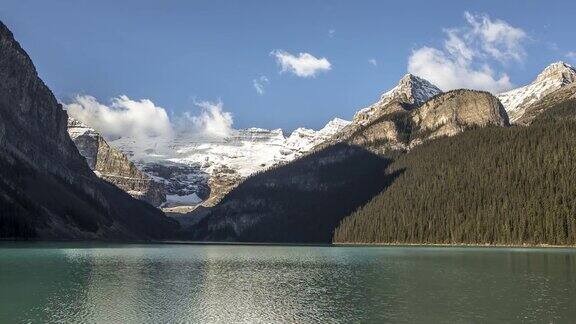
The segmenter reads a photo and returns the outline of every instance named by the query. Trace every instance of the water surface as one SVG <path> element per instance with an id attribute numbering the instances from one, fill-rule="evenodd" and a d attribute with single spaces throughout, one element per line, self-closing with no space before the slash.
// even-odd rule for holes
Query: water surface
<path id="1" fill-rule="evenodd" d="M 136 245 L 21 243 L 1 243 L 0 248 L 0 322 L 120 322 L 124 323 L 207 322 L 392 322 L 565 322 L 576 320 L 576 249 L 446 248 L 416 247 L 331 247 L 200 245 Z"/>

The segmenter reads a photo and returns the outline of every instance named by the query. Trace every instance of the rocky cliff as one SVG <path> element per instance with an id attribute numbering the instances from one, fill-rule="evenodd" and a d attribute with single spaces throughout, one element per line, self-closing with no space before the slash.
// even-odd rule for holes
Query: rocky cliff
<path id="1" fill-rule="evenodd" d="M 134 199 L 119 189 L 96 177 L 70 138 L 67 131 L 67 115 L 48 88 L 38 76 L 33 63 L 5 25 L 0 22 L 0 238 L 69 239 L 114 239 L 118 240 L 157 239 L 171 235 L 176 228 L 175 224 L 158 210 L 147 204 Z"/>
<path id="2" fill-rule="evenodd" d="M 488 92 L 484 92 L 469 90 L 454 90 L 436 96 L 425 103 L 420 107 L 414 110 L 410 113 L 411 131 L 413 139 L 409 143 L 410 148 L 424 141 L 444 136 L 452 136 L 472 127 L 483 127 L 488 125 L 501 126 L 509 126 L 509 122 L 507 114 L 499 100 Z"/>
<path id="3" fill-rule="evenodd" d="M 119 150 L 110 146 L 100 134 L 93 129 L 72 118 L 68 118 L 68 132 L 71 138 L 76 145 L 80 153 L 86 160 L 89 166 L 97 176 L 117 186 L 128 193 L 135 198 L 145 201 L 157 207 L 167 200 L 163 185 L 153 180 L 147 175 L 141 171 Z"/>

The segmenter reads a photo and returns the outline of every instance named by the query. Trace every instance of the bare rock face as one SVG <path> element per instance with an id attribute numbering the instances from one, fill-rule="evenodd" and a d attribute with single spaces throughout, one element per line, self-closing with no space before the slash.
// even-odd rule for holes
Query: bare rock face
<path id="1" fill-rule="evenodd" d="M 51 92 L 38 76 L 32 62 L 5 25 L 0 22 L 0 238 L 20 239 L 24 238 L 45 239 L 103 239 L 126 240 L 158 239 L 170 236 L 178 226 L 154 207 L 134 199 L 121 190 L 96 177 L 70 138 L 67 131 L 67 115 Z"/>
<path id="2" fill-rule="evenodd" d="M 206 200 L 202 202 L 202 206 L 207 207 L 211 207 L 215 205 L 222 200 L 222 198 L 241 183 L 244 178 L 239 175 L 236 171 L 228 167 L 221 165 L 213 174 L 210 178 L 208 183 L 210 190 L 210 195 Z"/>
<path id="3" fill-rule="evenodd" d="M 468 128 L 475 126 L 483 127 L 488 125 L 501 126 L 509 126 L 507 114 L 499 100 L 488 92 L 484 92 L 469 90 L 456 90 L 441 94 L 433 98 L 411 113 L 412 128 L 417 130 L 416 134 L 418 138 L 409 144 L 411 146 L 424 140 L 445 136 L 452 136 L 461 132 Z"/>
<path id="4" fill-rule="evenodd" d="M 133 197 L 147 202 L 157 207 L 167 200 L 163 185 L 153 180 L 147 175 L 141 171 L 119 150 L 110 146 L 100 134 L 93 129 L 70 117 L 68 120 L 68 131 L 79 151 L 86 159 L 89 166 L 97 176 L 115 185 L 128 193 Z"/>

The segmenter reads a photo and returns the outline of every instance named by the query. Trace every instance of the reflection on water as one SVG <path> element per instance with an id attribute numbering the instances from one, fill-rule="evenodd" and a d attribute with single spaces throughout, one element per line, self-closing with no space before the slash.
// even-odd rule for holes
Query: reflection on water
<path id="1" fill-rule="evenodd" d="M 132 322 L 136 323 L 181 322 L 349 322 L 353 321 L 426 322 L 465 322 L 506 321 L 562 322 L 576 319 L 576 249 L 411 248 L 385 247 L 309 247 L 190 245 L 104 245 L 5 243 L 0 245 L 0 322 Z"/>

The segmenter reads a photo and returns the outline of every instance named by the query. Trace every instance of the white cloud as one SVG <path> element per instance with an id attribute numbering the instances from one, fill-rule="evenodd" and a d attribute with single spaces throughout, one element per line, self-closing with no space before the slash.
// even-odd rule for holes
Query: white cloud
<path id="1" fill-rule="evenodd" d="M 523 45 L 527 39 L 527 35 L 522 29 L 514 27 L 501 20 L 492 20 L 488 15 L 475 15 L 465 12 L 466 25 L 459 28 L 444 29 L 446 38 L 441 49 L 425 46 L 414 50 L 408 60 L 408 71 L 427 79 L 444 90 L 459 88 L 467 88 L 490 91 L 496 93 L 513 88 L 508 75 L 504 73 L 497 73 L 493 66 L 511 61 L 522 61 L 526 55 Z"/>
<path id="2" fill-rule="evenodd" d="M 267 77 L 265 76 L 260 76 L 259 78 L 255 79 L 253 79 L 253 85 L 256 91 L 259 95 L 263 95 L 265 92 L 265 85 L 269 83 L 269 81 Z"/>
<path id="3" fill-rule="evenodd" d="M 572 59 L 576 59 L 576 51 L 571 51 L 569 52 L 568 52 L 564 55 L 568 58 Z"/>
<path id="4" fill-rule="evenodd" d="M 223 105 L 222 101 L 213 102 L 207 101 L 202 101 L 200 102 L 195 102 L 195 104 L 201 111 L 199 115 L 194 115 L 189 112 L 184 113 L 183 117 L 182 117 L 176 121 L 178 133 L 186 133 L 200 137 L 216 137 L 216 138 L 229 136 L 232 132 L 233 118 L 231 113 L 223 111 Z"/>
<path id="5" fill-rule="evenodd" d="M 377 65 L 378 67 L 378 63 L 376 59 L 372 58 L 368 60 L 368 63 L 376 67 Z"/>
<path id="6" fill-rule="evenodd" d="M 512 85 L 507 75 L 503 74 L 499 77 L 495 77 L 493 70 L 487 65 L 475 69 L 470 67 L 467 63 L 462 63 L 457 60 L 455 60 L 444 52 L 434 48 L 424 47 L 413 52 L 409 59 L 408 68 L 410 72 L 426 79 L 444 90 L 448 90 L 460 88 L 465 88 L 491 91 L 497 93 L 504 90 L 510 89 Z"/>
<path id="7" fill-rule="evenodd" d="M 223 137 L 229 135 L 232 129 L 233 119 L 231 113 L 225 112 L 221 100 L 215 103 L 204 101 L 194 103 L 200 110 L 199 115 L 188 112 L 171 119 L 165 109 L 155 105 L 152 101 L 145 99 L 137 101 L 124 96 L 115 97 L 108 106 L 99 102 L 96 98 L 86 95 L 80 95 L 75 97 L 71 103 L 63 105 L 71 116 L 79 120 L 98 131 L 107 139 L 112 140 L 123 137 L 128 137 L 144 142 L 169 140 L 178 133 L 185 133 L 193 136 L 212 137 Z"/>
<path id="8" fill-rule="evenodd" d="M 109 106 L 99 103 L 94 97 L 86 95 L 79 95 L 74 98 L 71 104 L 64 105 L 71 116 L 98 130 L 105 137 L 111 139 L 122 137 L 170 137 L 172 134 L 172 129 L 168 115 L 164 108 L 155 105 L 152 101 L 145 99 L 138 101 L 132 100 L 126 96 L 120 96 L 112 100 Z"/>
<path id="9" fill-rule="evenodd" d="M 276 57 L 276 61 L 281 67 L 281 72 L 290 72 L 300 77 L 313 77 L 319 72 L 331 70 L 331 63 L 325 58 L 318 58 L 308 53 L 300 53 L 296 56 L 282 50 L 275 50 L 270 53 Z"/>
<path id="10" fill-rule="evenodd" d="M 336 29 L 329 29 L 328 34 L 329 37 L 332 38 L 334 37 L 336 31 L 334 30 Z"/>

